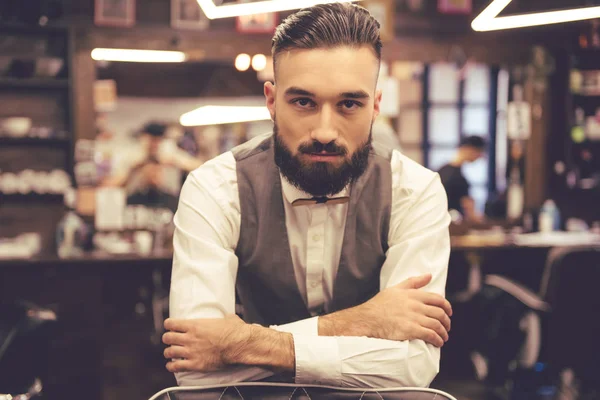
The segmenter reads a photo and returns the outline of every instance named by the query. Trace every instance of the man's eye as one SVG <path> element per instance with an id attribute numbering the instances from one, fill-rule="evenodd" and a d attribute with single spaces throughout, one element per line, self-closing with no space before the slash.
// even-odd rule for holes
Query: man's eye
<path id="1" fill-rule="evenodd" d="M 346 110 L 351 110 L 355 108 L 357 108 L 361 106 L 361 104 L 355 101 L 351 100 L 345 100 L 347 101 L 343 101 L 342 104 L 343 108 L 348 109 Z"/>
<path id="2" fill-rule="evenodd" d="M 301 98 L 299 99 L 292 100 L 294 101 L 292 102 L 302 107 L 312 106 L 313 104 L 312 100 L 305 98 Z"/>

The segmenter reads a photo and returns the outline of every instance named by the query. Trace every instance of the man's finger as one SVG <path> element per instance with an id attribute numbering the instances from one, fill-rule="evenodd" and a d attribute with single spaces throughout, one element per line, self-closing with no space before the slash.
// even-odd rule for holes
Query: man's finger
<path id="1" fill-rule="evenodd" d="M 421 288 L 425 286 L 430 282 L 432 278 L 432 274 L 426 274 L 424 275 L 410 278 L 400 283 L 396 287 L 404 289 L 417 289 Z"/>
<path id="2" fill-rule="evenodd" d="M 187 338 L 186 334 L 175 332 L 165 332 L 167 333 L 163 334 L 162 340 L 164 344 L 169 345 L 183 345 L 187 344 Z"/>
<path id="3" fill-rule="evenodd" d="M 420 325 L 425 328 L 429 329 L 435 332 L 442 338 L 444 342 L 447 342 L 449 338 L 448 332 L 441 322 L 434 318 L 424 316 L 419 319 Z"/>
<path id="4" fill-rule="evenodd" d="M 443 297 L 437 294 L 421 291 L 414 292 L 414 296 L 425 304 L 432 306 L 438 307 L 444 310 L 448 316 L 452 316 L 453 312 L 450 302 Z"/>
<path id="5" fill-rule="evenodd" d="M 438 320 L 444 327 L 448 333 L 451 329 L 451 320 L 450 318 L 443 309 L 435 306 L 424 305 L 418 310 L 425 316 Z"/>
<path id="6" fill-rule="evenodd" d="M 189 330 L 190 322 L 186 320 L 169 318 L 165 320 L 164 325 L 165 330 L 171 331 L 182 332 L 186 332 Z"/>
<path id="7" fill-rule="evenodd" d="M 444 345 L 444 341 L 440 335 L 433 330 L 427 328 L 421 327 L 419 330 L 417 337 L 422 340 L 435 346 L 440 348 Z"/>
<path id="8" fill-rule="evenodd" d="M 170 359 L 184 359 L 188 358 L 188 351 L 186 347 L 182 346 L 170 346 L 165 349 L 163 353 L 165 358 Z"/>
<path id="9" fill-rule="evenodd" d="M 186 360 L 177 360 L 175 361 L 171 361 L 166 364 L 166 369 L 170 372 L 184 372 L 191 371 L 192 369 L 192 365 L 190 361 Z"/>

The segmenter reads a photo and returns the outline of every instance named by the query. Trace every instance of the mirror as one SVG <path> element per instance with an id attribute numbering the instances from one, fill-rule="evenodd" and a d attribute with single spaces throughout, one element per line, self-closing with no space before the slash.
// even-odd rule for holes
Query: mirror
<path id="1" fill-rule="evenodd" d="M 95 140 L 94 161 L 96 168 L 95 182 L 98 187 L 120 187 L 125 189 L 128 205 L 141 205 L 166 207 L 175 212 L 180 190 L 187 174 L 208 160 L 257 135 L 272 130 L 272 123 L 268 117 L 251 115 L 248 119 L 259 119 L 253 122 L 243 121 L 235 122 L 232 118 L 240 114 L 229 107 L 256 107 L 259 114 L 264 105 L 263 82 L 252 68 L 244 72 L 237 71 L 233 64 L 189 62 L 181 63 L 116 63 L 98 62 L 95 94 L 97 135 Z M 227 107 L 222 110 L 212 108 L 209 113 L 193 116 L 182 121 L 182 115 L 207 106 Z"/>

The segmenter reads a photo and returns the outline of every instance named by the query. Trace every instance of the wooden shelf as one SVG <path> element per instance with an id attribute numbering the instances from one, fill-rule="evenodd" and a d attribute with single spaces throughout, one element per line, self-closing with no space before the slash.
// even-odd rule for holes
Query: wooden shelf
<path id="1" fill-rule="evenodd" d="M 40 78 L 29 78 L 25 79 L 9 78 L 0 78 L 0 88 L 19 88 L 42 89 L 65 89 L 69 87 L 69 79 Z"/>
<path id="2" fill-rule="evenodd" d="M 34 193 L 28 194 L 4 194 L 0 193 L 0 205 L 3 203 L 12 203 L 10 204 L 19 203 L 50 203 L 55 204 L 64 202 L 64 194 L 38 194 Z"/>
<path id="3" fill-rule="evenodd" d="M 51 23 L 45 26 L 15 22 L 0 22 L 0 32 L 18 33 L 31 34 L 41 34 L 64 33 L 68 32 L 68 26 L 63 24 L 57 23 Z"/>
<path id="4" fill-rule="evenodd" d="M 600 92 L 588 93 L 590 92 L 573 92 L 572 95 L 576 97 L 584 97 L 589 98 L 587 97 L 595 98 L 593 97 L 600 98 Z"/>
<path id="5" fill-rule="evenodd" d="M 41 146 L 39 147 L 47 146 L 51 146 L 55 147 L 60 146 L 66 146 L 70 144 L 69 139 L 65 138 L 32 138 L 28 137 L 22 138 L 0 137 L 0 147 L 5 146 Z"/>

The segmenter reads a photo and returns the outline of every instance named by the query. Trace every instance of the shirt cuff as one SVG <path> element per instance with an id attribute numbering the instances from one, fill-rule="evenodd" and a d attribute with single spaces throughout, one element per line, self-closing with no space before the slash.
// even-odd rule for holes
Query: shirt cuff
<path id="1" fill-rule="evenodd" d="M 270 326 L 270 328 L 280 332 L 284 332 L 308 336 L 318 336 L 318 317 L 314 317 L 306 319 L 297 321 L 295 322 L 277 326 Z"/>
<path id="2" fill-rule="evenodd" d="M 296 365 L 295 384 L 309 384 L 341 387 L 342 380 L 341 365 L 337 340 L 335 337 L 318 337 L 295 334 L 293 336 L 295 351 Z"/>

